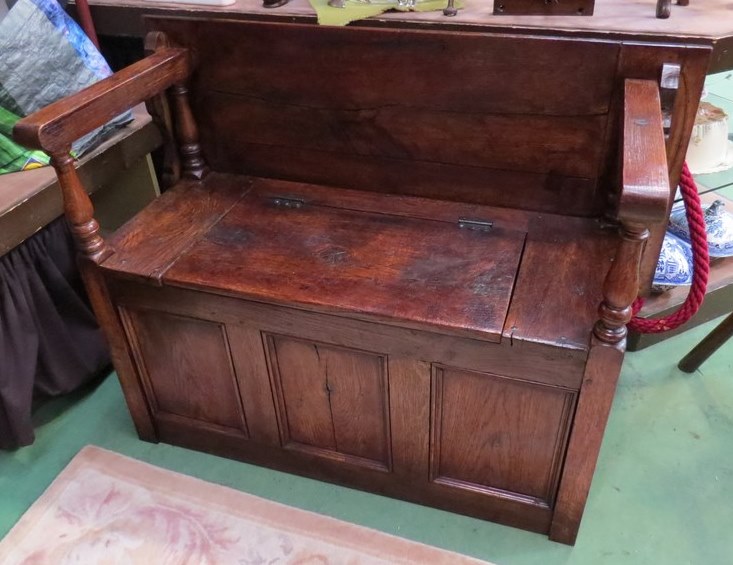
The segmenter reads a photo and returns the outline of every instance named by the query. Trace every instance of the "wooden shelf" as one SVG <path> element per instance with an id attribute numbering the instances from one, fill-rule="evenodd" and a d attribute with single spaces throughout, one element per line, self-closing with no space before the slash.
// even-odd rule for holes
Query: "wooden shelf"
<path id="1" fill-rule="evenodd" d="M 733 257 L 713 260 L 705 300 L 699 312 L 686 324 L 676 330 L 659 334 L 642 334 L 630 332 L 627 344 L 628 351 L 637 351 L 654 344 L 730 312 L 733 307 Z M 684 302 L 689 291 L 689 287 L 679 287 L 667 292 L 648 298 L 640 314 L 643 317 L 652 317 L 657 318 L 669 315 L 678 309 Z M 726 210 L 733 211 L 733 201 L 715 192 L 703 194 L 701 200 L 705 206 L 716 199 L 720 199 L 726 201 Z"/>
<path id="2" fill-rule="evenodd" d="M 50 167 L 0 175 L 0 256 L 6 253 L 62 214 L 63 210 L 60 190 L 54 170 Z M 88 154 L 81 158 L 77 167 L 84 186 L 93 195 L 118 180 L 126 171 L 131 171 L 144 158 L 161 144 L 160 133 L 142 105 L 133 109 L 133 122 L 117 131 Z"/>
<path id="3" fill-rule="evenodd" d="M 663 36 L 666 40 L 710 45 L 714 48 L 710 72 L 733 69 L 733 28 L 727 0 L 709 0 L 685 7 L 675 7 L 671 19 L 659 19 L 654 17 L 655 6 L 653 2 L 639 2 L 635 0 L 596 0 L 593 17 L 561 16 L 518 16 L 493 14 L 493 3 L 482 0 L 465 0 L 456 17 L 445 17 L 441 10 L 405 13 L 392 11 L 355 24 L 359 26 L 388 26 L 394 22 L 418 26 L 426 24 L 447 29 L 471 29 L 477 26 L 490 26 L 498 32 L 537 34 L 563 34 L 574 37 L 583 34 L 601 39 L 651 40 L 656 41 Z M 245 17 L 274 21 L 316 22 L 315 10 L 307 0 L 291 0 L 285 5 L 275 9 L 262 7 L 262 0 L 236 0 L 231 6 L 219 7 L 186 4 L 179 2 L 151 2 L 144 0 L 90 0 L 89 4 L 98 34 L 121 37 L 145 37 L 144 16 L 173 16 L 233 19 Z M 69 3 L 74 14 L 75 5 L 73 1 Z"/>

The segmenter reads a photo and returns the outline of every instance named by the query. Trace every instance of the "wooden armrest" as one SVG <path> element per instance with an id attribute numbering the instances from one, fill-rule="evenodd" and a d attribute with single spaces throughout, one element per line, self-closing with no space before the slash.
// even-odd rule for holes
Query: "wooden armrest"
<path id="1" fill-rule="evenodd" d="M 622 183 L 618 211 L 618 217 L 621 222 L 639 224 L 645 226 L 666 222 L 671 196 L 658 85 L 654 81 L 628 79 L 625 83 L 623 114 L 623 128 L 621 145 L 622 163 L 621 177 Z"/>
<path id="2" fill-rule="evenodd" d="M 19 121 L 14 127 L 13 136 L 21 144 L 27 147 L 43 150 L 50 154 L 68 152 L 72 142 L 99 127 L 126 110 L 148 99 L 176 83 L 183 82 L 190 73 L 190 61 L 187 49 L 164 47 L 144 59 L 77 93 L 49 105 Z"/>
<path id="3" fill-rule="evenodd" d="M 648 226 L 666 222 L 671 196 L 669 184 L 666 152 L 658 87 L 655 82 L 644 80 L 625 80 L 622 139 L 621 144 L 621 173 L 622 183 L 618 209 L 622 238 L 613 263 L 604 282 L 602 303 L 599 308 L 599 319 L 594 328 L 595 339 L 608 344 L 622 343 L 627 334 L 626 325 L 632 317 L 632 304 L 639 290 L 639 271 L 641 256 L 649 235 Z"/>

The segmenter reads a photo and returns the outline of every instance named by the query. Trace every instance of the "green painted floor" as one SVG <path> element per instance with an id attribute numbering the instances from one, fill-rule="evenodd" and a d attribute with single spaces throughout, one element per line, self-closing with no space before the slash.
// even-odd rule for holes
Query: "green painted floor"
<path id="1" fill-rule="evenodd" d="M 544 536 L 264 469 L 166 445 L 148 444 L 137 439 L 114 375 L 86 394 L 46 404 L 36 412 L 37 438 L 35 444 L 12 453 L 0 452 L 0 536 L 4 534 L 84 444 L 94 444 L 141 460 L 278 501 L 505 565 L 540 564 L 687 564 L 726 565 L 733 563 L 733 341 L 728 343 L 695 375 L 686 375 L 675 368 L 676 361 L 712 327 L 711 323 L 638 353 L 627 356 L 577 545 L 572 548 L 548 541 Z"/>

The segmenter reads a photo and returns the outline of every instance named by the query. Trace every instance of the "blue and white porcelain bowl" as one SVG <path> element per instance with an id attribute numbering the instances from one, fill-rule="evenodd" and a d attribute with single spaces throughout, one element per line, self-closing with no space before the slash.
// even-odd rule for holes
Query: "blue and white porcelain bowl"
<path id="1" fill-rule="evenodd" d="M 709 254 L 711 258 L 733 257 L 733 216 L 725 211 L 725 203 L 721 200 L 715 200 L 705 211 L 705 219 L 708 242 Z M 683 203 L 677 203 L 672 209 L 668 230 L 688 243 L 691 241 Z"/>
<path id="2" fill-rule="evenodd" d="M 672 233 L 666 232 L 662 248 L 652 284 L 652 290 L 656 292 L 663 292 L 679 286 L 689 286 L 692 282 L 693 264 L 692 251 L 690 245 Z"/>

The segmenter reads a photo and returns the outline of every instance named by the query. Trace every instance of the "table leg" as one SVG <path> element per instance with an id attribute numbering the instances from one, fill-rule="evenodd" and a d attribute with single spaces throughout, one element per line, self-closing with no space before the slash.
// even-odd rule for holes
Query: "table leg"
<path id="1" fill-rule="evenodd" d="M 698 369 L 713 353 L 733 336 L 733 312 L 684 357 L 678 365 L 679 369 L 685 372 L 691 373 Z"/>

